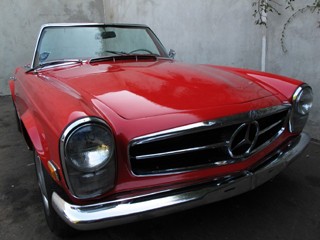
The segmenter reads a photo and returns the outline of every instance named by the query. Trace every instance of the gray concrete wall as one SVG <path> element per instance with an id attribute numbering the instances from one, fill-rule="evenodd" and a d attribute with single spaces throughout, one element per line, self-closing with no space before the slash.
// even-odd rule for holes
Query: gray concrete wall
<path id="1" fill-rule="evenodd" d="M 16 67 L 30 63 L 33 53 L 38 33 L 41 25 L 45 23 L 54 22 L 104 22 L 104 13 L 103 0 L 74 0 L 70 1 L 62 0 L 57 0 L 53 1 L 47 0 L 0 0 L 0 14 L 1 18 L 0 25 L 0 31 L 1 35 L 0 40 L 0 95 L 5 95 L 9 94 L 8 84 L 8 80 L 15 68 Z"/>
<path id="2" fill-rule="evenodd" d="M 320 40 L 320 14 L 312 13 L 309 10 L 304 13 L 298 14 L 288 26 L 285 32 L 285 45 L 288 51 L 285 54 L 282 50 L 280 39 L 283 27 L 292 12 L 288 11 L 281 11 L 284 13 L 279 16 L 275 14 L 269 15 L 268 20 L 268 25 L 267 36 L 268 40 L 267 63 L 266 71 L 273 72 L 279 74 L 284 75 L 303 80 L 312 86 L 314 94 L 314 104 L 306 129 L 315 139 L 320 139 L 320 129 L 319 125 L 320 121 Z M 295 9 L 297 10 L 307 3 L 311 4 L 314 0 L 307 0 L 303 1 L 295 1 Z"/>
<path id="3" fill-rule="evenodd" d="M 177 54 L 177 60 L 196 63 L 208 63 L 237 66 L 258 69 L 260 68 L 261 48 L 261 39 L 260 34 L 261 30 L 254 23 L 252 16 L 252 12 L 251 1 L 223 0 L 203 0 L 199 1 L 189 0 L 116 0 L 105 0 L 107 21 L 112 22 L 131 22 L 146 24 L 152 28 L 166 47 L 176 50 Z"/>
<path id="4" fill-rule="evenodd" d="M 147 24 L 155 31 L 166 47 L 175 49 L 177 53 L 177 60 L 195 63 L 211 63 L 221 65 L 228 65 L 254 69 L 261 69 L 261 59 L 263 26 L 258 26 L 254 24 L 252 0 L 243 1 L 235 0 L 203 0 L 199 1 L 189 0 L 104 0 L 107 18 L 107 22 L 133 22 Z M 282 15 L 272 14 L 268 16 L 266 71 L 301 79 L 311 85 L 314 90 L 314 106 L 306 129 L 315 139 L 320 139 L 319 123 L 320 119 L 320 100 L 319 96 L 320 88 L 320 64 L 320 30 L 319 26 L 320 14 L 299 14 L 289 26 L 286 32 L 286 45 L 288 49 L 287 53 L 282 52 L 280 40 L 283 26 L 291 13 L 284 9 L 284 1 L 282 6 L 278 6 L 283 13 Z M 296 10 L 305 3 L 312 3 L 313 0 L 295 1 Z"/>
<path id="5" fill-rule="evenodd" d="M 149 25 L 156 33 L 167 48 L 175 49 L 177 53 L 177 60 L 194 63 L 209 63 L 221 65 L 227 65 L 255 69 L 260 69 L 263 27 L 254 24 L 252 4 L 253 0 L 242 1 L 236 0 L 203 0 L 199 1 L 189 0 L 77 0 L 70 1 L 62 0 L 53 1 L 44 0 L 0 0 L 0 7 L 0 30 L 2 34 L 0 40 L 0 95 L 9 94 L 7 82 L 15 67 L 29 63 L 31 59 L 38 32 L 41 24 L 49 22 L 116 22 L 141 23 Z M 284 24 L 289 16 L 289 11 L 285 12 L 280 16 L 273 14 L 268 16 L 266 70 L 272 72 L 300 79 L 308 83 L 313 87 L 315 95 L 314 107 L 306 130 L 315 138 L 320 139 L 320 130 L 317 124 L 320 120 L 320 99 L 318 94 L 320 90 L 319 78 L 320 74 L 319 62 L 320 56 L 320 30 L 319 26 L 320 14 L 299 14 L 286 31 L 286 45 L 288 49 L 287 53 L 282 52 L 280 41 L 281 33 Z M 302 3 L 314 2 L 312 0 L 307 0 Z M 297 7 L 302 1 L 295 2 Z"/>

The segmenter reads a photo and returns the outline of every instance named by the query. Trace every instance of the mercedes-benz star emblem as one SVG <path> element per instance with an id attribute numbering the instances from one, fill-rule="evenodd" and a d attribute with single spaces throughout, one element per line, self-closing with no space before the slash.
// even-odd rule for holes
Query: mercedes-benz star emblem
<path id="1" fill-rule="evenodd" d="M 245 123 L 239 126 L 235 132 L 233 134 L 229 142 L 228 149 L 230 156 L 234 158 L 241 158 L 249 156 L 255 145 L 258 139 L 259 135 L 259 125 L 257 121 L 254 121 L 249 123 Z"/>

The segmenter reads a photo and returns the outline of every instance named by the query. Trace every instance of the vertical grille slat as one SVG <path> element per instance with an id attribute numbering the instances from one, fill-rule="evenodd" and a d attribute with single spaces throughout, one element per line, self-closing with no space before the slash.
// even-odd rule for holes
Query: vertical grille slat
<path id="1" fill-rule="evenodd" d="M 166 174 L 187 171 L 207 167 L 213 167 L 220 166 L 222 163 L 229 164 L 244 160 L 252 154 L 262 149 L 278 137 L 284 131 L 290 109 L 290 105 L 284 105 L 263 109 L 248 113 L 216 120 L 211 122 L 205 122 L 202 124 L 194 124 L 190 127 L 185 127 L 186 130 L 182 131 L 178 128 L 140 137 L 130 142 L 129 149 L 129 159 L 132 172 L 136 175 L 147 175 Z M 256 141 L 253 146 L 249 149 L 249 154 L 245 153 L 245 157 L 238 158 L 231 155 L 229 148 L 230 140 L 235 133 L 243 124 L 247 124 L 254 121 L 259 126 L 259 130 Z M 246 139 L 242 130 L 237 132 L 237 138 L 242 137 Z M 243 146 L 244 150 L 247 147 Z"/>

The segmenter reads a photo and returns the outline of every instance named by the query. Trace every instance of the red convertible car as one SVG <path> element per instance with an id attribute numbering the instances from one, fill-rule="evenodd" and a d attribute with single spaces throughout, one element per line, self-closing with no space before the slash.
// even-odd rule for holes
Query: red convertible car
<path id="1" fill-rule="evenodd" d="M 303 151 L 310 139 L 308 135 L 302 132 L 312 105 L 312 89 L 303 82 L 282 76 L 250 70 L 210 65 L 194 65 L 181 63 L 174 60 L 174 51 L 167 52 L 154 33 L 145 25 L 105 24 L 49 24 L 42 26 L 31 65 L 17 68 L 9 84 L 17 116 L 18 125 L 29 147 L 34 153 L 34 159 L 47 222 L 51 230 L 59 235 L 69 234 L 76 230 L 97 229 L 175 212 L 228 198 L 249 191 L 275 177 Z"/>

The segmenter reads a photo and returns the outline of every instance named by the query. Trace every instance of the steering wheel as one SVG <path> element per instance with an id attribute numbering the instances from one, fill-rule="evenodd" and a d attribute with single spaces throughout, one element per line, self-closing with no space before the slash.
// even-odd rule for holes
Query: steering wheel
<path id="1" fill-rule="evenodd" d="M 128 53 L 130 54 L 141 51 L 148 52 L 150 54 L 154 54 L 154 53 L 147 49 L 138 49 L 134 50 Z"/>

